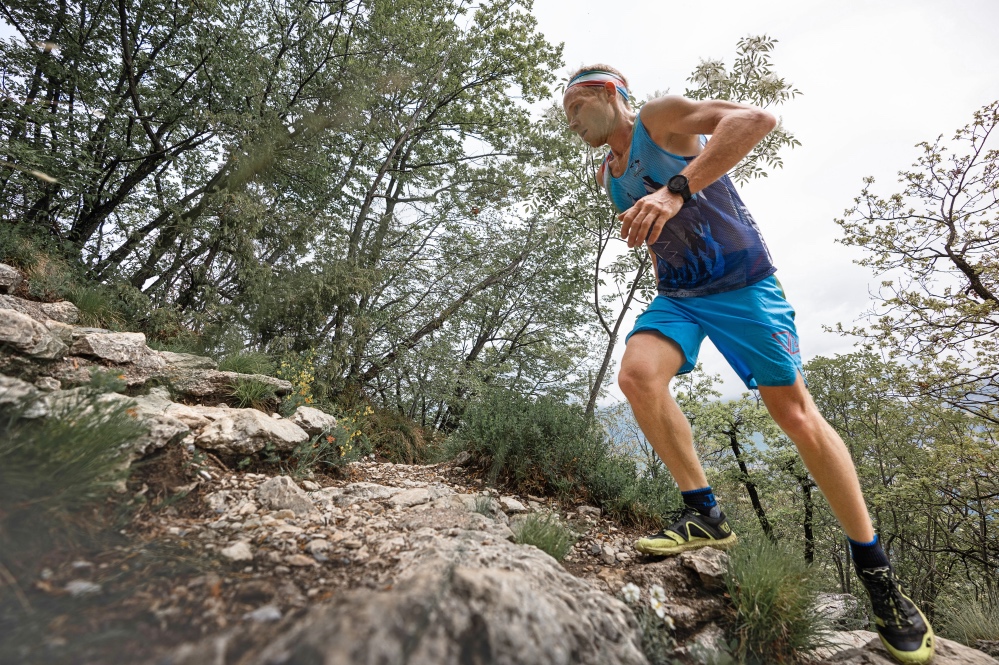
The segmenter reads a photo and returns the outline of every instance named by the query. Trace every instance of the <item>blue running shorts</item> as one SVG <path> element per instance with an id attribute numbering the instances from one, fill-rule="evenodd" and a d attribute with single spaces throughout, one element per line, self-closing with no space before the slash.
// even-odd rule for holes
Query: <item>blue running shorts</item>
<path id="1" fill-rule="evenodd" d="M 675 298 L 659 295 L 639 317 L 628 339 L 637 332 L 655 331 L 678 344 L 685 355 L 685 362 L 678 374 L 691 372 L 696 365 L 700 347 L 705 335 L 711 340 L 749 389 L 755 389 L 759 386 L 787 386 L 795 384 L 798 374 L 804 374 L 794 320 L 794 310 L 785 299 L 783 290 L 775 276 L 770 276 L 744 288 L 706 296 Z"/>

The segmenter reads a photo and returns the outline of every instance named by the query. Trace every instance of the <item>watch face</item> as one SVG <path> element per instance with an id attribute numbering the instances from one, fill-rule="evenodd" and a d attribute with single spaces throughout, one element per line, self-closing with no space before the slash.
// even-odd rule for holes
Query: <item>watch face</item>
<path id="1" fill-rule="evenodd" d="M 684 176 L 679 174 L 670 178 L 666 186 L 672 191 L 677 192 L 681 191 L 688 186 L 688 179 Z"/>

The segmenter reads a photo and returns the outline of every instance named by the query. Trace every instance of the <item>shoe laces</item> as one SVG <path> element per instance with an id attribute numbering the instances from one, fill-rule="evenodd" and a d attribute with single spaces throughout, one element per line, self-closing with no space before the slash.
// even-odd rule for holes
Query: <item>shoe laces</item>
<path id="1" fill-rule="evenodd" d="M 911 627 L 913 623 L 908 614 L 906 601 L 901 592 L 901 584 L 894 575 L 890 568 L 884 568 L 865 571 L 861 574 L 861 578 L 867 582 L 866 586 L 877 614 L 878 608 L 886 608 L 892 611 L 890 616 L 880 616 L 887 622 L 890 617 L 897 628 L 904 628 Z"/>
<path id="2" fill-rule="evenodd" d="M 679 509 L 675 510 L 668 514 L 667 521 L 668 525 L 674 526 L 681 522 L 683 522 L 687 516 L 696 516 L 700 517 L 701 515 L 697 510 L 689 506 L 684 506 Z"/>

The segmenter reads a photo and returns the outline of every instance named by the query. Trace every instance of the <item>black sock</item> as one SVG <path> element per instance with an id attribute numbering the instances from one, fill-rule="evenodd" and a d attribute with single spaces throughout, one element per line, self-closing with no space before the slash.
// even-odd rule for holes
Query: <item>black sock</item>
<path id="1" fill-rule="evenodd" d="M 702 515 L 710 517 L 716 517 L 721 514 L 710 486 L 700 489 L 681 492 L 685 506 L 696 510 Z"/>
<path id="2" fill-rule="evenodd" d="M 848 538 L 850 545 L 852 557 L 856 567 L 860 569 L 865 569 L 880 568 L 889 566 L 888 558 L 883 550 L 877 535 L 875 535 L 874 539 L 867 543 L 860 543 Z"/>

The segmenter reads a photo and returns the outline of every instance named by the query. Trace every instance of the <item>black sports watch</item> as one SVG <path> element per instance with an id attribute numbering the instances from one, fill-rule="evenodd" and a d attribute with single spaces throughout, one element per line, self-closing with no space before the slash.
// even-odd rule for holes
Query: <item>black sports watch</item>
<path id="1" fill-rule="evenodd" d="M 688 202 L 692 197 L 689 187 L 689 182 L 687 177 L 681 174 L 677 174 L 669 179 L 666 186 L 669 191 L 678 194 L 682 197 L 684 203 Z"/>

